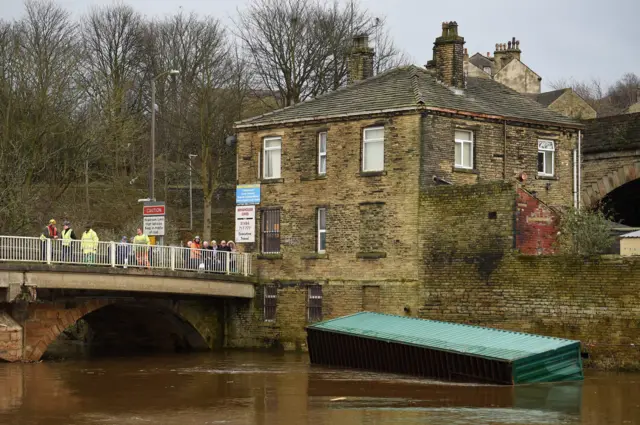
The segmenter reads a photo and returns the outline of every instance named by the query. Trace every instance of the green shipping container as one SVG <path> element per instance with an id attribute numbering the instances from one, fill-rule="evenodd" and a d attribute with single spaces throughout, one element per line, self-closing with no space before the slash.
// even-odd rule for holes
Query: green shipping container
<path id="1" fill-rule="evenodd" d="M 508 385 L 543 382 L 583 381 L 583 373 L 579 341 L 481 327 L 368 312 L 361 312 L 355 314 L 314 324 L 307 327 L 309 353 L 312 363 L 338 367 L 348 367 L 458 381 L 495 383 Z"/>

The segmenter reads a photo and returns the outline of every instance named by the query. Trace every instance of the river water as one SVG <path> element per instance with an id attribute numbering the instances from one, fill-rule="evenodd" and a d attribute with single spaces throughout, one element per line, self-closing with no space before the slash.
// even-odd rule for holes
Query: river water
<path id="1" fill-rule="evenodd" d="M 542 385 L 507 387 L 439 383 L 400 376 L 310 366 L 307 354 L 293 354 L 232 351 L 204 354 L 77 360 L 31 364 L 0 364 L 0 424 L 45 424 L 49 425 L 100 424 L 178 424 L 277 425 L 443 424 L 640 424 L 640 374 L 621 374 L 588 372 L 582 384 Z"/>

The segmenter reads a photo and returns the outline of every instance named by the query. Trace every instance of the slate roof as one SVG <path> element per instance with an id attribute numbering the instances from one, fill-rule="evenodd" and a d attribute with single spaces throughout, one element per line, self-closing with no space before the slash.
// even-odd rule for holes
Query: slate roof
<path id="1" fill-rule="evenodd" d="M 640 113 L 633 113 L 629 114 L 623 114 L 593 119 L 585 121 L 586 127 L 582 144 L 582 149 L 584 153 L 591 152 L 620 151 L 640 148 Z"/>
<path id="2" fill-rule="evenodd" d="M 571 90 L 567 88 L 542 93 L 536 94 L 530 94 L 529 96 L 535 100 L 542 105 L 546 107 L 550 106 L 554 102 L 568 90 Z"/>
<path id="3" fill-rule="evenodd" d="M 412 65 L 394 69 L 357 83 L 350 85 L 298 104 L 237 122 L 235 128 L 240 128 L 359 115 L 411 109 L 442 110 L 485 115 L 495 118 L 507 118 L 515 121 L 552 123 L 558 125 L 578 128 L 583 127 L 579 122 L 550 110 L 531 99 L 491 79 L 468 77 L 467 88 L 456 93 L 451 89 L 438 82 L 431 71 Z"/>
<path id="4" fill-rule="evenodd" d="M 493 61 L 485 56 L 479 53 L 475 53 L 472 57 L 469 58 L 469 62 L 471 63 L 482 70 L 484 70 L 484 67 L 492 67 L 493 65 Z"/>

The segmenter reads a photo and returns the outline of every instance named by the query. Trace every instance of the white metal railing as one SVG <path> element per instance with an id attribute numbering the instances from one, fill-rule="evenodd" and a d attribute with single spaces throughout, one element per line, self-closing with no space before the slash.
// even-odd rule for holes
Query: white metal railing
<path id="1" fill-rule="evenodd" d="M 241 275 L 247 276 L 251 274 L 251 258 L 249 254 L 205 249 L 197 249 L 169 246 L 152 246 L 101 241 L 97 242 L 90 242 L 78 240 L 42 239 L 35 237 L 0 236 L 0 262 L 36 262 L 50 264 L 70 264 L 132 268 L 161 269 Z"/>

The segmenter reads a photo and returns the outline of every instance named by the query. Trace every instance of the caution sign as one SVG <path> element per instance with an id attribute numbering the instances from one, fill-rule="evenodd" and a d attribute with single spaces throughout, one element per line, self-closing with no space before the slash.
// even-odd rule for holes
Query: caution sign
<path id="1" fill-rule="evenodd" d="M 236 243 L 255 243 L 255 205 L 236 206 L 235 221 L 235 239 Z"/>

